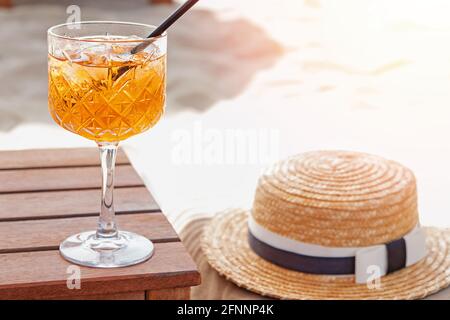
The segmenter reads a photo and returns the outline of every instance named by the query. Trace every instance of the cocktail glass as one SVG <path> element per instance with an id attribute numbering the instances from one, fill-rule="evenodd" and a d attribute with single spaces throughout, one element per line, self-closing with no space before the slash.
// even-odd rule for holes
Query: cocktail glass
<path id="1" fill-rule="evenodd" d="M 58 25 L 48 29 L 48 91 L 49 111 L 55 122 L 63 128 L 96 142 L 100 151 L 102 182 L 102 189 L 100 215 L 96 230 L 83 232 L 69 237 L 60 244 L 60 252 L 64 258 L 74 263 L 87 266 L 104 268 L 128 266 L 147 260 L 153 253 L 154 247 L 151 241 L 140 235 L 127 231 L 117 230 L 113 200 L 115 158 L 119 142 L 134 135 L 144 132 L 155 124 L 163 113 L 165 104 L 166 70 L 166 34 L 155 38 L 146 38 L 156 27 L 137 23 L 113 22 L 103 21 L 101 22 L 83 22 Z M 131 51 L 138 46 L 145 49 L 135 52 Z"/>

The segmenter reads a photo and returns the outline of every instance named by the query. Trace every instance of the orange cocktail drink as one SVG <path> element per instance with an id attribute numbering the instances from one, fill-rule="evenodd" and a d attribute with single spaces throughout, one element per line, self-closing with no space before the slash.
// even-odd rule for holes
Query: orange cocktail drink
<path id="1" fill-rule="evenodd" d="M 60 58 L 49 54 L 48 58 L 49 74 L 48 88 L 49 92 L 49 109 L 54 121 L 64 128 L 91 140 L 106 142 L 117 142 L 142 132 L 153 126 L 159 119 L 163 112 L 165 100 L 165 55 L 155 48 L 151 52 L 143 51 L 133 55 L 128 54 L 132 45 L 115 45 L 107 46 L 89 43 L 81 50 L 66 50 Z M 130 68 L 121 75 L 123 68 Z M 98 38 L 93 40 L 103 40 Z"/>

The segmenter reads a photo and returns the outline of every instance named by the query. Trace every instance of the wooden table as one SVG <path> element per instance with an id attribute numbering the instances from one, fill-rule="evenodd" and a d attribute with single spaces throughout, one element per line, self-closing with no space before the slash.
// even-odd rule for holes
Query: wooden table
<path id="1" fill-rule="evenodd" d="M 130 267 L 110 269 L 100 269 L 80 267 L 80 289 L 68 289 L 67 282 L 73 270 L 67 267 L 72 265 L 61 257 L 58 250 L 59 243 L 68 236 L 83 231 L 95 229 L 100 203 L 100 173 L 98 152 L 95 148 L 69 149 L 6 151 L 0 152 L 0 299 L 53 299 L 57 298 L 72 299 L 189 299 L 190 287 L 200 284 L 200 276 L 195 264 L 184 248 L 177 235 L 123 152 L 119 151 L 117 162 L 115 200 L 119 228 L 136 232 L 147 237 L 155 243 L 155 252 L 152 258 L 146 262 Z"/>
<path id="2" fill-rule="evenodd" d="M 12 6 L 12 0 L 0 0 L 0 7 L 8 7 Z"/>

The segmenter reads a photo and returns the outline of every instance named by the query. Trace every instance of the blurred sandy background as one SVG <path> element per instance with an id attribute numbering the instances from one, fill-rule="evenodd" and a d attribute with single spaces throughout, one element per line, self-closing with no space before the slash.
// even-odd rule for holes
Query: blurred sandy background
<path id="1" fill-rule="evenodd" d="M 345 0 L 341 1 L 323 0 L 226 0 L 204 0 L 169 32 L 169 73 L 167 115 L 154 129 L 123 144 L 170 219 L 180 228 L 188 217 L 198 214 L 210 214 L 229 206 L 250 206 L 257 177 L 268 161 L 243 164 L 180 164 L 173 161 L 174 134 L 181 131 L 194 133 L 196 126 L 222 133 L 230 129 L 273 130 L 279 134 L 273 159 L 312 149 L 350 149 L 373 153 L 400 161 L 414 170 L 418 178 L 421 219 L 424 225 L 450 226 L 450 124 L 450 21 L 448 17 L 450 2 L 439 0 Z M 150 6 L 144 1 L 24 1 L 16 0 L 17 5 L 10 10 L 0 9 L 0 149 L 51 147 L 92 146 L 91 142 L 67 132 L 53 124 L 47 111 L 46 30 L 51 25 L 66 22 L 66 5 L 74 3 L 81 7 L 83 20 L 121 20 L 158 24 L 175 6 Z"/>

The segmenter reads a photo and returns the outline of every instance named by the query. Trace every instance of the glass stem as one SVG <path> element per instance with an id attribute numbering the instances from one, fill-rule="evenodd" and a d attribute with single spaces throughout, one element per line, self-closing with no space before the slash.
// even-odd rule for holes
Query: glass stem
<path id="1" fill-rule="evenodd" d="M 98 143 L 100 154 L 102 177 L 102 187 L 101 208 L 99 220 L 96 234 L 97 238 L 117 238 L 118 233 L 115 221 L 115 213 L 113 200 L 114 176 L 115 165 L 118 143 Z"/>

